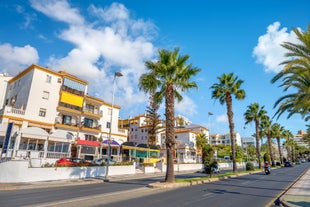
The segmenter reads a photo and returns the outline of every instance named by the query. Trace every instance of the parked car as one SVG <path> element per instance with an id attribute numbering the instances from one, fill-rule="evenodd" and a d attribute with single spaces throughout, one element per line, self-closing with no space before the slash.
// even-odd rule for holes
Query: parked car
<path id="1" fill-rule="evenodd" d="M 87 166 L 91 165 L 91 163 L 79 158 L 62 158 L 58 160 L 57 160 L 55 164 L 56 164 L 57 167 L 72 167 L 83 166 Z"/>
<path id="2" fill-rule="evenodd" d="M 100 158 L 98 159 L 97 159 L 93 161 L 92 160 L 92 164 L 97 165 L 102 165 L 103 163 L 107 163 L 108 159 L 109 158 Z M 111 159 L 109 159 L 109 164 L 113 165 L 114 164 L 117 162 Z"/>
<path id="3" fill-rule="evenodd" d="M 292 163 L 290 161 L 286 161 L 284 164 L 285 167 L 293 167 Z"/>
<path id="4" fill-rule="evenodd" d="M 88 162 L 82 159 L 78 158 L 70 158 L 70 162 L 71 161 L 74 163 L 76 163 L 76 166 L 87 166 L 91 165 L 91 162 Z"/>
<path id="5" fill-rule="evenodd" d="M 57 160 L 55 164 L 56 164 L 57 167 L 73 167 L 78 166 L 78 163 L 77 162 L 73 162 L 70 158 L 62 158 L 58 160 Z"/>
<path id="6" fill-rule="evenodd" d="M 218 166 L 216 167 L 212 167 L 211 169 L 213 173 L 220 173 L 220 167 Z"/>
<path id="7" fill-rule="evenodd" d="M 306 161 L 303 157 L 301 160 L 301 163 L 305 163 Z"/>

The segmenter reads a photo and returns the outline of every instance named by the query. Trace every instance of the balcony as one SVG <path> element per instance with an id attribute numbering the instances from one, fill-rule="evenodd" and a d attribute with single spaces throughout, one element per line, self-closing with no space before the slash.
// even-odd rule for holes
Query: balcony
<path id="1" fill-rule="evenodd" d="M 66 106 L 62 104 L 60 104 L 57 108 L 58 111 L 67 112 L 71 113 L 72 114 L 79 114 L 79 115 L 81 114 L 81 110 L 77 107 L 69 107 L 68 105 Z"/>
<path id="2" fill-rule="evenodd" d="M 24 117 L 25 113 L 25 110 L 21 108 L 15 108 L 11 106 L 5 106 L 4 108 L 0 110 L 0 114 L 3 115 L 5 115 L 17 117 Z"/>
<path id="3" fill-rule="evenodd" d="M 102 118 L 103 114 L 101 113 L 103 112 L 95 109 L 91 109 L 84 107 L 82 113 L 85 117 L 86 116 L 93 117 L 98 119 Z"/>
<path id="4" fill-rule="evenodd" d="M 75 124 L 64 124 L 56 123 L 55 126 L 56 129 L 64 129 L 77 131 L 79 129 L 77 125 Z"/>
<path id="5" fill-rule="evenodd" d="M 92 127 L 86 126 L 83 125 L 80 129 L 80 131 L 85 131 L 89 132 L 100 133 L 101 131 L 100 126 L 96 126 Z"/>

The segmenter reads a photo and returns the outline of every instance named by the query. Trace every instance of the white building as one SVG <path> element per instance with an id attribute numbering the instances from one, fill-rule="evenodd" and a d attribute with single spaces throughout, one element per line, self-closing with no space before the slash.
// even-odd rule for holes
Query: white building
<path id="1" fill-rule="evenodd" d="M 256 145 L 255 138 L 253 137 L 245 137 L 241 138 L 242 143 L 242 147 L 243 149 L 247 148 L 247 146 L 251 145 L 255 147 Z"/>
<path id="2" fill-rule="evenodd" d="M 32 65 L 17 75 L 8 79 L 0 78 L 0 91 L 5 91 L 4 96 L 0 98 L 1 102 L 0 115 L 0 137 L 1 155 L 16 158 L 33 157 L 48 159 L 73 156 L 89 160 L 97 158 L 101 155 L 106 156 L 107 148 L 107 141 L 109 137 L 109 127 L 111 127 L 112 153 L 118 160 L 120 145 L 127 140 L 127 131 L 118 129 L 118 120 L 120 107 L 114 105 L 113 109 L 112 126 L 110 122 L 111 114 L 111 104 L 97 98 L 87 95 L 88 83 L 85 81 L 63 71 L 56 72 L 50 69 L 42 67 L 38 65 Z M 10 144 L 7 148 L 4 143 L 7 143 L 6 134 L 9 122 L 14 124 L 14 126 L 9 140 Z M 100 148 L 104 149 L 100 152 Z"/>
<path id="3" fill-rule="evenodd" d="M 230 134 L 212 134 L 210 135 L 211 139 L 210 138 L 211 142 L 210 145 L 221 145 L 230 146 L 231 144 Z M 235 132 L 235 144 L 238 146 L 242 146 L 241 137 L 239 133 L 237 132 Z"/>

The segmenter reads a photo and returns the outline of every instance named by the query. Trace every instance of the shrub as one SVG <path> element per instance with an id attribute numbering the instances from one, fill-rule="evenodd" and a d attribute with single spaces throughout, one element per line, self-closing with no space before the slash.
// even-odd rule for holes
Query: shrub
<path id="1" fill-rule="evenodd" d="M 248 162 L 247 164 L 246 162 L 246 171 L 254 171 L 254 164 L 252 162 Z"/>
<path id="2" fill-rule="evenodd" d="M 281 164 L 278 160 L 276 163 L 276 166 L 281 166 Z"/>

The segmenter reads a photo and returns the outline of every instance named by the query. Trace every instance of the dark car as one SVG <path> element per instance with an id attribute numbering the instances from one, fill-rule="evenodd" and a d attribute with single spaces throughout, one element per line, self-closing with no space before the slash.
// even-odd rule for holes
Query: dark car
<path id="1" fill-rule="evenodd" d="M 284 164 L 285 167 L 293 167 L 292 163 L 290 161 L 286 161 Z"/>

